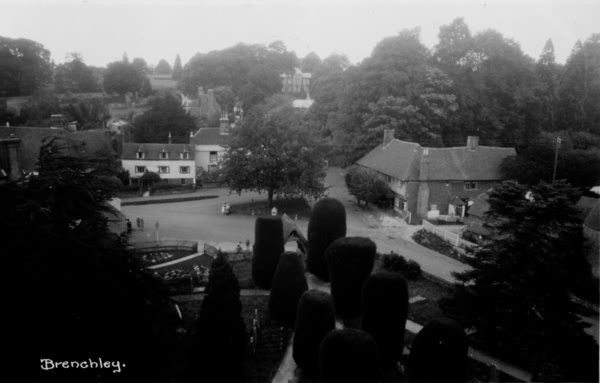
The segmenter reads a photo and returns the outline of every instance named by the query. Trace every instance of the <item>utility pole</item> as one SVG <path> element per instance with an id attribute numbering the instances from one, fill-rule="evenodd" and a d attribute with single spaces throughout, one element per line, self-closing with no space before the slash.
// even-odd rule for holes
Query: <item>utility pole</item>
<path id="1" fill-rule="evenodd" d="M 552 184 L 556 183 L 555 182 L 557 168 L 558 156 L 558 152 L 561 142 L 561 141 L 560 137 L 557 137 L 555 148 L 555 154 L 554 167 L 552 180 Z"/>

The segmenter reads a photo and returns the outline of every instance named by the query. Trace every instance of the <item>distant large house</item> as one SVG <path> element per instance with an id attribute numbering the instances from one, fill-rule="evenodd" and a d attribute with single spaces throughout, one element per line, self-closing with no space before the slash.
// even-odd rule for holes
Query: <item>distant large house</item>
<path id="1" fill-rule="evenodd" d="M 310 83 L 311 75 L 310 73 L 304 73 L 299 69 L 295 67 L 295 73 L 290 75 L 291 74 L 283 74 L 280 76 L 282 80 L 282 93 L 295 93 L 308 92 Z"/>
<path id="2" fill-rule="evenodd" d="M 148 79 L 149 79 L 152 90 L 158 91 L 163 90 L 176 89 L 177 84 L 178 82 L 171 77 L 173 76 L 169 74 L 163 75 L 147 74 Z"/>
<path id="3" fill-rule="evenodd" d="M 122 156 L 121 155 L 123 169 L 129 171 L 131 181 L 134 184 L 138 183 L 140 178 L 147 172 L 153 172 L 158 173 L 164 182 L 185 185 L 191 185 L 195 184 L 196 177 L 195 156 L 195 146 L 193 142 L 193 136 L 190 135 L 190 144 L 172 144 L 169 134 L 169 143 L 123 143 Z"/>
<path id="4" fill-rule="evenodd" d="M 226 151 L 225 146 L 229 141 L 229 135 L 231 127 L 227 115 L 222 115 L 220 119 L 220 127 L 207 127 L 199 129 L 194 136 L 196 167 L 205 171 L 211 172 L 219 167 L 219 161 Z"/>
<path id="5" fill-rule="evenodd" d="M 514 148 L 487 147 L 478 145 L 479 139 L 476 135 L 468 137 L 466 146 L 449 148 L 430 148 L 422 147 L 418 144 L 394 139 L 394 130 L 385 130 L 383 143 L 356 162 L 358 165 L 371 169 L 383 175 L 394 195 L 394 209 L 406 217 L 409 223 L 417 224 L 421 219 L 441 214 L 463 216 L 467 207 L 471 205 L 476 197 L 503 179 L 499 170 L 499 166 L 503 159 L 517 154 Z"/>
<path id="6" fill-rule="evenodd" d="M 205 94 L 202 87 L 198 87 L 197 99 L 189 99 L 184 96 L 182 104 L 185 110 L 195 117 L 205 116 L 210 118 L 214 116 L 222 115 L 222 109 L 215 97 L 214 92 L 211 88 Z"/>

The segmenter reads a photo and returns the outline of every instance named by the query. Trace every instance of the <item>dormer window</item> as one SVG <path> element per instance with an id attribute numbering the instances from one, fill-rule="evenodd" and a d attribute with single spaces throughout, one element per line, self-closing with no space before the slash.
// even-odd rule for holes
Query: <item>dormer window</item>
<path id="1" fill-rule="evenodd" d="M 162 151 L 164 152 L 159 153 L 159 159 L 168 159 L 168 152 Z"/>
<path id="2" fill-rule="evenodd" d="M 144 159 L 145 157 L 145 153 L 141 151 L 137 151 L 139 152 L 136 152 L 136 158 L 139 159 Z"/>
<path id="3" fill-rule="evenodd" d="M 188 152 L 185 152 L 181 153 L 181 159 L 189 159 L 190 157 L 189 158 L 189 154 Z"/>

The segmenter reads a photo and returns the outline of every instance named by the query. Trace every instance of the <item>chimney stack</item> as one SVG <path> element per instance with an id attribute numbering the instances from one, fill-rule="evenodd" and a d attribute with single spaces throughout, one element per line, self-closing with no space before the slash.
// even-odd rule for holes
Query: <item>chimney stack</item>
<path id="1" fill-rule="evenodd" d="M 193 131 L 190 131 L 190 145 L 194 145 L 195 144 L 195 140 L 194 136 Z"/>
<path id="2" fill-rule="evenodd" d="M 227 116 L 227 113 L 223 114 L 222 113 L 220 120 L 219 119 L 220 125 L 220 133 L 221 135 L 228 134 L 229 132 L 229 120 Z"/>
<path id="3" fill-rule="evenodd" d="M 468 136 L 467 141 L 467 146 L 469 150 L 473 151 L 477 149 L 479 141 L 479 137 L 477 136 Z"/>
<path id="4" fill-rule="evenodd" d="M 387 129 L 385 130 L 384 131 L 384 136 L 383 145 L 385 146 L 391 142 L 393 139 L 394 141 L 394 129 Z"/>
<path id="5" fill-rule="evenodd" d="M 171 144 L 172 143 L 172 139 L 171 134 L 169 131 L 168 140 L 168 144 Z"/>

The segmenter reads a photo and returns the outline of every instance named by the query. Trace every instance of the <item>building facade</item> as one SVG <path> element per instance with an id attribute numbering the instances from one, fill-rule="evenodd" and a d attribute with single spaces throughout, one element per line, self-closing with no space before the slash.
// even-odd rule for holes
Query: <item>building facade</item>
<path id="1" fill-rule="evenodd" d="M 219 168 L 220 161 L 225 153 L 226 150 L 224 146 L 229 142 L 229 135 L 231 127 L 227 115 L 222 115 L 220 121 L 220 127 L 214 127 L 200 128 L 194 136 L 195 152 L 195 164 L 198 172 L 210 172 Z"/>
<path id="2" fill-rule="evenodd" d="M 299 68 L 295 68 L 295 73 L 290 75 L 291 74 L 283 74 L 280 76 L 282 80 L 282 93 L 290 93 L 295 94 L 309 91 L 309 87 L 311 78 L 311 74 L 301 72 Z"/>

